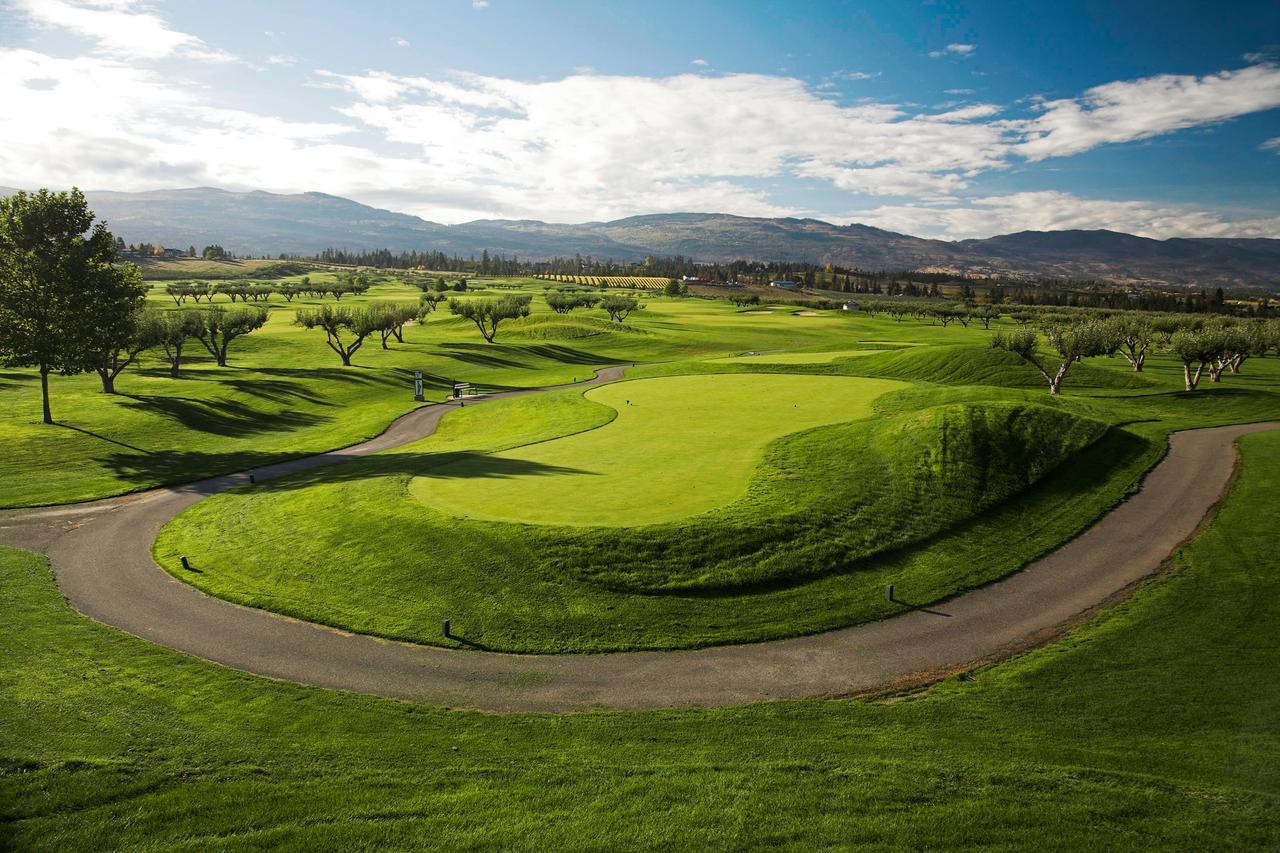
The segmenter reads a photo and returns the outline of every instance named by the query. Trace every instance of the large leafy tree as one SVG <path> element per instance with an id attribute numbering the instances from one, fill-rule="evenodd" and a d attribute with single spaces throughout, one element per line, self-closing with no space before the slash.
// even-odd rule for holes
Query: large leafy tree
<path id="1" fill-rule="evenodd" d="M 78 188 L 67 192 L 22 192 L 0 199 L 0 365 L 37 368 L 41 381 L 43 422 L 53 424 L 48 381 L 49 373 L 72 375 L 100 367 L 105 354 L 127 345 L 137 331 L 136 319 L 146 291 L 135 266 L 117 264 L 117 244 L 102 222 L 94 224 L 94 216 Z"/>

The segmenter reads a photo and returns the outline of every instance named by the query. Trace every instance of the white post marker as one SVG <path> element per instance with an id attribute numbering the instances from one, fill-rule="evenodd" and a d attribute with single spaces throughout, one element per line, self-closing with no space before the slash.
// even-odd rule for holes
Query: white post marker
<path id="1" fill-rule="evenodd" d="M 425 401 L 424 394 L 422 371 L 414 371 L 414 379 L 415 401 L 421 402 Z"/>

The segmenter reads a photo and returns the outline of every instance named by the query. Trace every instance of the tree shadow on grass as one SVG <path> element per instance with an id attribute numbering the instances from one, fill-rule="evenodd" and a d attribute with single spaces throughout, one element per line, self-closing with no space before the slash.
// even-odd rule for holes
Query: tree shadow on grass
<path id="1" fill-rule="evenodd" d="M 442 348 L 430 353 L 434 356 L 444 357 L 470 364 L 491 367 L 529 368 L 530 365 L 508 358 L 503 357 L 496 351 L 470 350 L 463 344 L 448 344 L 446 348 Z"/>
<path id="2" fill-rule="evenodd" d="M 355 482 L 386 477 L 425 476 L 442 479 L 507 479 L 522 477 L 597 473 L 585 470 L 470 452 L 382 454 L 364 457 L 338 451 L 303 457 L 289 454 L 252 451 L 237 453 L 209 453 L 198 451 L 162 451 L 154 453 L 114 453 L 97 460 L 123 481 L 141 484 L 189 483 L 186 488 L 199 493 L 212 493 L 226 488 L 227 482 L 191 482 L 252 470 L 257 482 L 251 488 L 257 491 L 286 492 L 319 484 Z"/>
<path id="3" fill-rule="evenodd" d="M 29 374 L 10 372 L 0 372 L 0 390 L 14 390 L 32 384 L 38 377 L 35 373 Z"/>
<path id="4" fill-rule="evenodd" d="M 124 407 L 148 414 L 155 414 L 170 418 L 191 430 L 229 437 L 241 437 L 280 431 L 290 431 L 327 422 L 329 417 L 311 413 L 292 411 L 268 413 L 241 402 L 226 400 L 209 401 L 163 395 L 123 395 L 129 402 L 121 402 Z"/>

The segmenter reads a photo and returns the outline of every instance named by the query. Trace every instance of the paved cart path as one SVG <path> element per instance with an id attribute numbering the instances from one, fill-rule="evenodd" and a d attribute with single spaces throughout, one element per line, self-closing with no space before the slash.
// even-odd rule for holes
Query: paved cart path
<path id="1" fill-rule="evenodd" d="M 51 558 L 57 581 L 72 606 L 89 617 L 154 642 L 251 673 L 313 685 L 448 706 L 507 712 L 731 705 L 763 700 L 853 694 L 926 681 L 1043 641 L 1152 573 L 1194 532 L 1226 489 L 1235 467 L 1234 440 L 1243 434 L 1280 427 L 1274 422 L 1185 431 L 1172 435 L 1168 455 L 1149 473 L 1140 491 L 1080 536 L 1014 575 L 926 609 L 915 609 L 886 620 L 795 639 L 687 651 L 531 656 L 417 646 L 349 633 L 225 602 L 176 580 L 153 562 L 150 549 L 161 527 L 181 511 L 207 496 L 247 482 L 245 473 L 118 498 L 0 516 L 0 543 L 41 551 Z M 425 406 L 397 420 L 379 437 L 352 447 L 255 470 L 259 480 L 340 462 L 424 438 L 454 405 Z M 619 379 L 623 368 L 610 367 L 579 387 Z M 492 395 L 494 399 L 549 389 L 532 389 Z"/>

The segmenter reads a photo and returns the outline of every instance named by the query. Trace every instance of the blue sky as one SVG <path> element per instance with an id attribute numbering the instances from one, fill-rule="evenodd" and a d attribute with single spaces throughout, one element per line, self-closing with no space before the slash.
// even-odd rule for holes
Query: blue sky
<path id="1" fill-rule="evenodd" d="M 445 222 L 494 217 L 580 221 L 677 210 L 804 216 L 872 224 L 914 234 L 960 238 L 1031 228 L 1103 227 L 1150 235 L 1280 236 L 1280 3 L 1183 3 L 531 2 L 468 0 L 404 3 L 247 3 L 145 2 L 141 0 L 0 0 L 0 98 L 11 106 L 0 119 L 0 185 L 135 190 L 202 185 L 284 192 L 319 190 Z"/>

